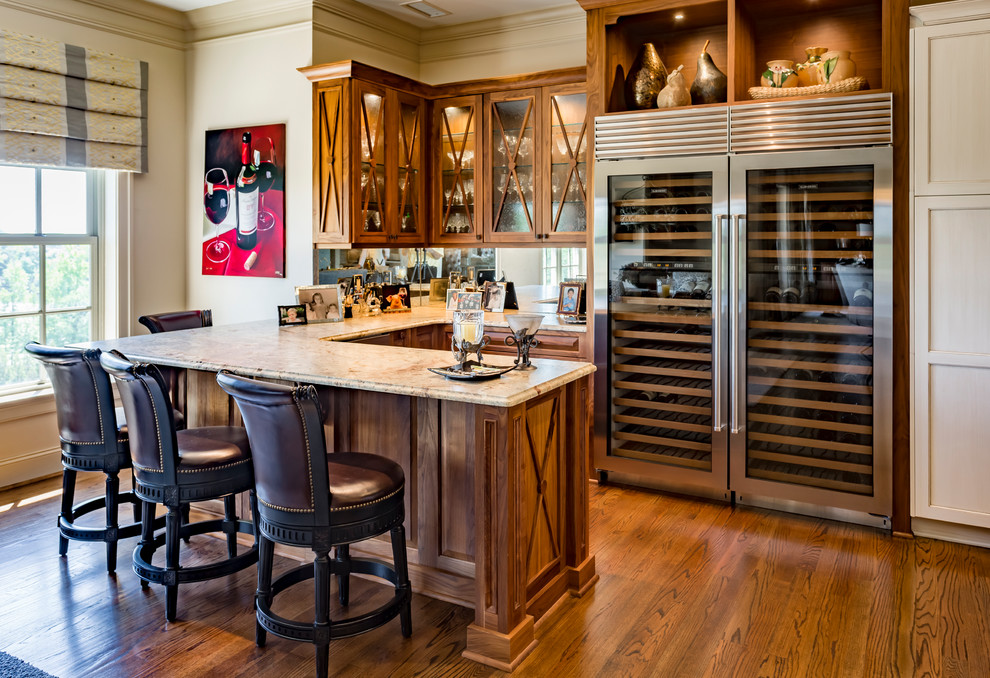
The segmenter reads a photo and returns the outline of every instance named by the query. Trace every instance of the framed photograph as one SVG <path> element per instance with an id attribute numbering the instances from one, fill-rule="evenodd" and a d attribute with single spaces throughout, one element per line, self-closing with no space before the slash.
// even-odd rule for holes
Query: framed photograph
<path id="1" fill-rule="evenodd" d="M 306 307 L 301 304 L 295 305 L 278 305 L 279 326 L 302 325 L 307 324 Z"/>
<path id="2" fill-rule="evenodd" d="M 382 286 L 382 308 L 383 312 L 406 312 L 411 310 L 411 302 L 410 289 L 408 284 L 387 284 Z"/>
<path id="3" fill-rule="evenodd" d="M 201 237 L 201 271 L 203 275 L 285 278 L 285 206 L 286 124 L 280 123 L 205 131 L 202 201 L 199 207 L 202 216 Z M 254 171 L 258 190 L 239 199 L 236 194 L 236 182 L 241 172 L 243 157 L 258 158 L 258 166 Z"/>
<path id="4" fill-rule="evenodd" d="M 447 292 L 449 288 L 449 278 L 433 278 L 430 282 L 429 302 L 443 302 L 446 300 Z"/>
<path id="5" fill-rule="evenodd" d="M 459 297 L 462 292 L 458 289 L 448 289 L 446 295 L 446 310 L 451 311 L 458 310 Z"/>
<path id="6" fill-rule="evenodd" d="M 482 310 L 482 292 L 466 292 L 462 291 L 458 296 L 457 306 L 456 310 Z"/>
<path id="7" fill-rule="evenodd" d="M 501 283 L 489 281 L 485 283 L 485 287 L 483 301 L 483 308 L 487 311 L 499 313 L 503 312 L 506 299 L 506 283 L 502 282 Z"/>
<path id="8" fill-rule="evenodd" d="M 305 308 L 305 316 L 308 323 L 316 323 L 335 322 L 342 319 L 341 305 L 339 294 L 339 288 L 337 284 L 296 287 L 296 294 L 298 303 Z"/>
<path id="9" fill-rule="evenodd" d="M 578 316 L 581 304 L 581 297 L 584 287 L 584 283 L 574 282 L 565 282 L 560 284 L 557 312 L 558 315 L 567 315 Z"/>
<path id="10" fill-rule="evenodd" d="M 352 284 L 355 292 L 360 292 L 363 287 L 363 274 L 356 274 L 352 276 Z"/>

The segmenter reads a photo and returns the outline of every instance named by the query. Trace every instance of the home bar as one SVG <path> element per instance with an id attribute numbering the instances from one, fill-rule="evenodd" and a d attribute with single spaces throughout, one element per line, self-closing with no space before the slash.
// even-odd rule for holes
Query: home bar
<path id="1" fill-rule="evenodd" d="M 0 0 L 0 568 L 10 589 L 0 610 L 0 676 L 545 676 L 990 676 L 987 573 L 990 569 L 989 422 L 990 138 L 983 115 L 990 103 L 990 0 L 62 0 L 48 4 Z"/>

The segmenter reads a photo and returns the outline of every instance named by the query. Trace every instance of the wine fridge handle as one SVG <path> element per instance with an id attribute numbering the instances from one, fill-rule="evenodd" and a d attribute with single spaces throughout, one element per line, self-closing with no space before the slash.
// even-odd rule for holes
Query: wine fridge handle
<path id="1" fill-rule="evenodd" d="M 712 299 L 711 309 L 712 317 L 712 388 L 714 396 L 713 409 L 713 430 L 716 434 L 724 429 L 724 400 L 722 376 L 722 292 L 723 286 L 722 241 L 724 230 L 724 224 L 729 215 L 724 214 L 717 214 L 713 220 L 712 257 L 712 279 L 711 283 Z"/>
<path id="2" fill-rule="evenodd" d="M 729 328 L 730 332 L 729 341 L 730 350 L 737 352 L 729 359 L 730 373 L 730 432 L 735 435 L 739 432 L 740 412 L 742 406 L 740 392 L 739 374 L 740 364 L 739 355 L 743 354 L 739 346 L 739 327 L 741 320 L 740 316 L 742 307 L 741 298 L 744 291 L 744 286 L 740 274 L 740 227 L 741 215 L 733 214 L 730 232 L 729 273 L 730 283 Z"/>

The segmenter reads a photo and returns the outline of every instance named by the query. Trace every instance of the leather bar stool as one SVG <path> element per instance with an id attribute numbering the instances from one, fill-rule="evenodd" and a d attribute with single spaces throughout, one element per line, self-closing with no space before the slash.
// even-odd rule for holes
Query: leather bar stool
<path id="1" fill-rule="evenodd" d="M 405 552 L 404 511 L 404 475 L 401 466 L 379 455 L 356 453 L 327 454 L 317 393 L 313 386 L 293 387 L 265 383 L 221 373 L 217 383 L 236 400 L 251 442 L 259 506 L 260 551 L 258 572 L 256 644 L 264 647 L 268 632 L 289 639 L 315 643 L 317 677 L 328 676 L 330 640 L 353 636 L 381 626 L 398 615 L 403 636 L 411 636 L 411 593 Z M 340 604 L 347 606 L 351 572 L 383 578 L 394 586 L 395 592 L 391 599 L 371 612 L 343 619 L 329 619 L 330 575 L 337 575 Z M 271 611 L 274 597 L 294 584 L 315 578 L 315 620 L 306 622 L 284 618 Z M 295 568 L 272 581 L 274 543 L 310 548 L 315 554 L 314 564 Z M 349 544 L 381 535 L 390 530 L 394 567 L 376 561 L 349 557 Z M 336 548 L 335 559 L 329 559 L 330 548 Z"/>
<path id="2" fill-rule="evenodd" d="M 173 622 L 176 616 L 178 584 L 208 580 L 237 572 L 257 562 L 257 532 L 252 522 L 238 519 L 235 510 L 235 494 L 250 490 L 251 512 L 256 514 L 253 471 L 246 431 L 239 427 L 213 426 L 176 431 L 163 379 L 155 365 L 131 362 L 118 352 L 114 351 L 100 355 L 101 365 L 116 381 L 127 418 L 132 463 L 135 475 L 135 493 L 144 503 L 141 539 L 133 554 L 133 570 L 143 581 L 166 586 L 166 619 Z M 179 568 L 179 551 L 181 538 L 220 530 L 226 534 L 228 559 L 206 565 Z M 223 498 L 225 518 L 189 524 L 182 524 L 180 510 L 185 503 Z M 154 515 L 154 505 L 161 503 L 167 508 L 164 532 L 155 534 L 150 516 Z M 237 553 L 236 533 L 255 534 L 255 544 L 245 552 Z M 165 567 L 151 564 L 154 553 L 165 545 Z"/>
<path id="3" fill-rule="evenodd" d="M 178 330 L 212 326 L 212 310 L 193 310 L 144 315 L 139 317 L 138 322 L 148 328 L 151 333 L 158 333 Z"/>
<path id="4" fill-rule="evenodd" d="M 117 509 L 121 503 L 133 504 L 135 521 L 141 521 L 141 501 L 132 491 L 120 492 L 119 472 L 131 468 L 126 424 L 117 425 L 122 419 L 114 408 L 110 379 L 99 364 L 100 350 L 53 347 L 31 342 L 24 349 L 43 364 L 53 387 L 63 467 L 61 507 L 58 523 L 60 556 L 66 556 L 69 540 L 106 542 L 107 572 L 116 572 L 117 540 L 139 535 L 141 522 L 119 526 Z M 73 505 L 76 476 L 80 472 L 104 472 L 106 478 L 104 495 Z M 105 528 L 75 525 L 80 517 L 105 508 Z"/>

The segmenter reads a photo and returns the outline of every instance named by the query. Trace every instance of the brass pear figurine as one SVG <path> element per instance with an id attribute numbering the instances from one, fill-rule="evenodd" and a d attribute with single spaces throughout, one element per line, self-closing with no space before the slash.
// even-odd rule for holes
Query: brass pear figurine
<path id="1" fill-rule="evenodd" d="M 692 98 L 685 79 L 682 73 L 683 65 L 680 65 L 668 75 L 666 85 L 659 93 L 657 97 L 657 108 L 669 108 L 681 106 L 687 106 L 691 104 Z"/>
<path id="2" fill-rule="evenodd" d="M 666 83 L 667 71 L 653 43 L 645 43 L 640 48 L 629 71 L 625 83 L 626 107 L 641 109 L 651 108 L 655 105 L 657 95 Z"/>
<path id="3" fill-rule="evenodd" d="M 721 103 L 727 101 L 727 76 L 717 68 L 707 50 L 711 40 L 707 40 L 698 58 L 696 76 L 690 88 L 691 101 L 695 104 Z"/>

